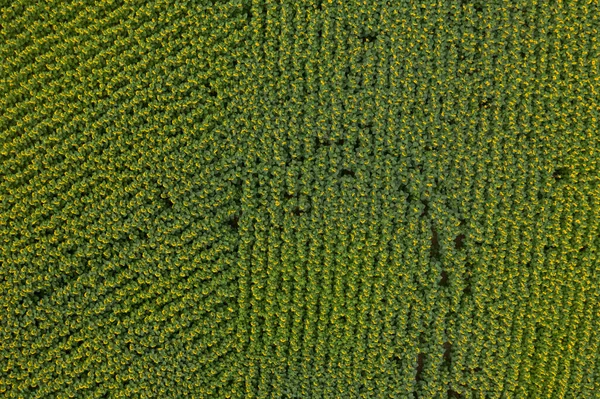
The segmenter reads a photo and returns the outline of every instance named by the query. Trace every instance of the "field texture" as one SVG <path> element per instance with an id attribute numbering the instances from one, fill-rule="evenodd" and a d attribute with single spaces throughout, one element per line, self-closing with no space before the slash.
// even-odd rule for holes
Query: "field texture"
<path id="1" fill-rule="evenodd" d="M 383 1 L 323 0 L 143 1 L 0 0 L 0 398 L 225 398 L 600 399 L 600 126 L 600 5 L 598 0 L 395 0 Z"/>

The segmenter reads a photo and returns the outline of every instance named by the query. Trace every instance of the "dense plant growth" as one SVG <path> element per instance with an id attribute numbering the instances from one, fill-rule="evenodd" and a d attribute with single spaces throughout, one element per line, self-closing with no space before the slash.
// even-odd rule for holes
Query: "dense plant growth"
<path id="1" fill-rule="evenodd" d="M 0 397 L 7 398 L 534 398 L 599 398 L 600 386 L 600 280 L 598 262 L 600 206 L 599 53 L 600 6 L 597 0 L 444 0 L 397 1 L 319 0 L 181 0 L 15 0 L 0 3 Z"/>

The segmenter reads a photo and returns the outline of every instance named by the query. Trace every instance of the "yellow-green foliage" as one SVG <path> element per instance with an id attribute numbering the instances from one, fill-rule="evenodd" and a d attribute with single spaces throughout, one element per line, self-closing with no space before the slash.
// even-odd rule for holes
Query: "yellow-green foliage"
<path id="1" fill-rule="evenodd" d="M 600 397 L 599 156 L 600 5 L 597 0 L 400 0 L 378 1 L 338 0 L 4 0 L 0 2 L 0 398 L 367 398 L 590 399 Z"/>

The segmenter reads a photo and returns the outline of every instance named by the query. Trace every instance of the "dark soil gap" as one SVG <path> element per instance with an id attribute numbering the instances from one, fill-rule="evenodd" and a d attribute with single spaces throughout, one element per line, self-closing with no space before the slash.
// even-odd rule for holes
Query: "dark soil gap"
<path id="1" fill-rule="evenodd" d="M 431 247 L 430 256 L 433 258 L 439 258 L 440 254 L 440 249 L 437 231 L 432 225 L 432 230 Z"/>
<path id="2" fill-rule="evenodd" d="M 244 6 L 243 11 L 246 15 L 248 24 L 253 17 L 253 15 L 251 9 L 251 5 L 248 4 Z"/>
<path id="3" fill-rule="evenodd" d="M 48 295 L 49 291 L 48 291 L 44 289 L 40 289 L 42 290 L 37 290 L 33 292 L 32 296 L 34 301 L 37 302 L 41 301 L 42 299 Z"/>
<path id="4" fill-rule="evenodd" d="M 449 365 L 451 362 L 451 354 L 452 344 L 448 342 L 444 342 L 443 346 L 444 348 L 444 352 L 443 356 L 445 363 Z"/>
<path id="5" fill-rule="evenodd" d="M 458 399 L 463 397 L 462 395 L 455 391 L 451 389 L 448 389 L 447 394 L 448 399 Z"/>
<path id="6" fill-rule="evenodd" d="M 232 219 L 229 221 L 229 225 L 230 225 L 232 229 L 237 230 L 239 227 L 239 215 L 234 215 Z"/>
<path id="7" fill-rule="evenodd" d="M 449 286 L 449 278 L 448 274 L 444 269 L 441 273 L 440 287 L 441 286 L 445 287 Z"/>
<path id="8" fill-rule="evenodd" d="M 552 176 L 554 179 L 559 180 L 563 178 L 568 175 L 568 169 L 563 167 L 561 168 L 556 168 Z"/>
<path id="9" fill-rule="evenodd" d="M 422 376 L 423 371 L 424 367 L 424 362 L 425 356 L 422 352 L 417 355 L 417 370 L 415 379 L 417 383 L 421 381 L 423 377 Z"/>
<path id="10" fill-rule="evenodd" d="M 363 43 L 366 43 L 373 42 L 376 40 L 377 36 L 377 34 L 375 33 L 368 33 L 364 34 L 360 37 Z"/>
<path id="11" fill-rule="evenodd" d="M 464 248 L 464 243 L 465 235 L 463 234 L 459 234 L 455 239 L 455 248 L 458 250 Z"/>

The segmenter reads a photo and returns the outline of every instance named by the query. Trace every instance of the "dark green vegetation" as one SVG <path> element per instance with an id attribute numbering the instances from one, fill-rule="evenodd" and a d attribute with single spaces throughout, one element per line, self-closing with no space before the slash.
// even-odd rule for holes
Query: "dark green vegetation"
<path id="1" fill-rule="evenodd" d="M 85 1 L 3 0 L 0 13 L 0 398 L 481 398 L 600 398 L 600 289 L 598 260 L 600 207 L 599 52 L 600 7 L 597 1 L 474 0 L 400 1 Z"/>

